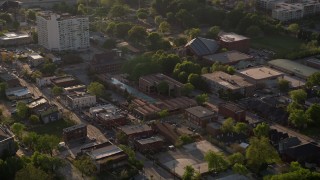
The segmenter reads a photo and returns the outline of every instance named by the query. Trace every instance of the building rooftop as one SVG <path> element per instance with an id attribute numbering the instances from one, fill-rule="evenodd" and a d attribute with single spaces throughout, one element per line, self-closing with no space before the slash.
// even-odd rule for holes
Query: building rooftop
<path id="1" fill-rule="evenodd" d="M 205 118 L 203 117 L 213 116 L 214 114 L 214 112 L 208 109 L 201 106 L 195 106 L 197 107 L 192 107 L 185 110 L 186 111 L 190 113 L 199 118 Z"/>
<path id="2" fill-rule="evenodd" d="M 126 135 L 130 135 L 132 134 L 139 133 L 147 131 L 152 131 L 152 128 L 149 126 L 145 124 L 141 125 L 130 125 L 119 127 Z"/>
<path id="3" fill-rule="evenodd" d="M 44 98 L 39 98 L 37 99 L 36 99 L 32 102 L 28 104 L 28 106 L 31 110 L 32 109 L 42 104 L 48 103 L 48 101 Z"/>
<path id="4" fill-rule="evenodd" d="M 143 80 L 148 82 L 148 83 L 153 85 L 154 84 L 158 84 L 163 81 L 167 82 L 170 88 L 175 87 L 183 87 L 183 84 L 177 81 L 172 78 L 161 73 L 157 73 L 159 74 L 153 74 L 140 77 L 140 79 L 144 79 Z"/>
<path id="5" fill-rule="evenodd" d="M 15 79 L 16 79 L 18 78 L 13 75 L 9 73 L 2 73 L 4 74 L 0 74 L 0 79 L 2 79 L 4 81 L 9 81 Z"/>
<path id="6" fill-rule="evenodd" d="M 137 140 L 138 143 L 144 145 L 144 144 L 148 144 L 160 141 L 164 141 L 163 140 L 161 137 L 157 136 L 152 136 L 154 137 L 151 137 L 143 139 Z"/>
<path id="7" fill-rule="evenodd" d="M 280 59 L 276 59 L 268 62 L 268 64 L 272 67 L 279 68 L 282 70 L 284 70 L 292 73 L 303 77 L 306 78 L 312 75 L 313 73 L 318 72 L 320 71 L 314 68 L 310 67 L 309 67 L 299 63 L 292 61 L 294 60 Z"/>
<path id="8" fill-rule="evenodd" d="M 124 63 L 125 61 L 125 60 L 117 55 L 117 52 L 113 51 L 108 51 L 110 52 L 107 52 L 99 54 L 95 54 L 92 61 L 89 63 L 92 65 L 96 65 L 98 66 L 102 64 L 111 64 Z"/>
<path id="9" fill-rule="evenodd" d="M 8 138 L 13 138 L 14 136 L 14 134 L 7 128 L 3 126 L 0 126 L 0 142 Z"/>
<path id="10" fill-rule="evenodd" d="M 240 88 L 253 86 L 254 85 L 247 81 L 243 77 L 236 75 L 231 75 L 221 71 L 217 71 L 212 73 L 207 74 L 203 74 L 202 77 L 206 78 L 206 79 L 220 84 L 220 85 L 225 87 L 229 89 L 235 90 Z"/>
<path id="11" fill-rule="evenodd" d="M 216 40 L 210 39 L 199 37 L 197 37 L 188 42 L 185 46 L 191 48 L 194 53 L 199 56 L 202 56 L 217 53 L 215 52 L 219 49 L 219 45 Z"/>
<path id="12" fill-rule="evenodd" d="M 29 94 L 30 94 L 30 92 L 27 87 L 24 87 L 20 86 L 22 87 L 18 87 L 10 88 L 6 89 L 6 95 L 9 96 L 23 96 Z"/>
<path id="13" fill-rule="evenodd" d="M 69 127 L 63 129 L 64 134 L 65 133 L 78 129 L 87 127 L 87 125 L 85 124 L 79 124 Z"/>
<path id="14" fill-rule="evenodd" d="M 118 147 L 118 146 L 112 144 L 110 145 L 99 148 L 93 150 L 88 153 L 91 158 L 95 160 L 99 160 L 104 158 L 108 158 L 108 157 L 116 155 L 120 153 L 124 153 L 123 150 Z"/>
<path id="15" fill-rule="evenodd" d="M 234 112 L 242 112 L 246 110 L 243 109 L 238 105 L 234 103 L 228 102 L 224 103 L 220 103 L 219 106 L 224 107 Z"/>
<path id="16" fill-rule="evenodd" d="M 229 51 L 221 53 L 209 55 L 203 57 L 204 60 L 211 61 L 213 63 L 218 62 L 222 64 L 228 64 L 237 63 L 241 61 L 250 60 L 254 60 L 251 58 L 253 58 L 252 56 L 242 53 L 238 51 L 232 50 L 234 51 Z"/>
<path id="17" fill-rule="evenodd" d="M 40 16 L 46 19 L 46 20 L 57 19 L 57 21 L 60 21 L 68 19 L 85 18 L 89 18 L 85 16 L 73 16 L 68 13 L 66 13 L 58 14 L 51 11 L 40 11 L 42 12 L 37 12 L 37 16 Z"/>
<path id="18" fill-rule="evenodd" d="M 238 71 L 238 72 L 255 80 L 261 80 L 265 79 L 276 78 L 283 75 L 283 73 L 275 70 L 268 67 L 255 67 L 251 68 L 245 69 Z"/>
<path id="19" fill-rule="evenodd" d="M 14 39 L 27 38 L 31 36 L 27 34 L 19 34 L 12 32 L 8 32 L 10 33 L 4 33 L 4 36 L 0 37 L 0 40 L 12 40 Z"/>
<path id="20" fill-rule="evenodd" d="M 232 42 L 244 40 L 248 39 L 250 38 L 240 35 L 239 35 L 235 33 L 231 32 L 230 33 L 224 32 L 220 32 L 222 33 L 219 33 L 220 40 L 221 40 L 225 42 Z"/>
<path id="21" fill-rule="evenodd" d="M 92 95 L 88 93 L 84 92 L 75 92 L 72 94 L 66 96 L 71 99 L 75 99 L 85 97 L 95 96 L 96 95 Z"/>
<path id="22" fill-rule="evenodd" d="M 66 82 L 72 81 L 76 81 L 76 79 L 74 77 L 70 76 L 64 76 L 62 77 L 57 77 L 51 80 L 52 82 L 56 84 Z"/>
<path id="23" fill-rule="evenodd" d="M 43 59 L 43 57 L 39 54 L 30 54 L 29 57 L 34 60 Z"/>

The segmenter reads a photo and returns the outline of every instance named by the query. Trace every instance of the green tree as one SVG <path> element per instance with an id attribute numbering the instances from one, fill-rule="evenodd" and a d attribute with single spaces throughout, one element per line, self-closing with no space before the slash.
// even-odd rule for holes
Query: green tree
<path id="1" fill-rule="evenodd" d="M 188 165 L 184 167 L 184 174 L 182 176 L 182 180 L 193 180 L 193 177 L 195 173 L 195 169 L 190 165 Z"/>
<path id="2" fill-rule="evenodd" d="M 58 146 L 59 140 L 56 136 L 45 134 L 47 135 L 40 136 L 36 142 L 35 149 L 40 152 L 45 153 L 49 153 L 52 157 L 52 151 Z"/>
<path id="3" fill-rule="evenodd" d="M 191 136 L 187 135 L 181 135 L 180 137 L 179 135 L 178 141 L 176 145 L 177 146 L 181 146 L 187 144 L 193 143 L 194 141 L 194 140 Z"/>
<path id="4" fill-rule="evenodd" d="M 288 119 L 290 123 L 296 127 L 301 128 L 305 126 L 310 122 L 307 116 L 303 110 L 298 109 L 291 111 Z"/>
<path id="5" fill-rule="evenodd" d="M 99 97 L 101 97 L 105 94 L 105 90 L 106 91 L 104 86 L 101 83 L 97 82 L 92 82 L 87 88 L 88 92 L 93 95 L 95 95 Z"/>
<path id="6" fill-rule="evenodd" d="M 57 67 L 54 63 L 48 62 L 46 62 L 42 67 L 40 70 L 43 74 L 50 75 L 54 75 L 54 73 L 57 68 Z"/>
<path id="7" fill-rule="evenodd" d="M 288 31 L 294 34 L 298 34 L 298 33 L 300 29 L 299 25 L 296 23 L 292 23 L 294 24 L 290 24 L 287 29 L 288 29 Z"/>
<path id="8" fill-rule="evenodd" d="M 307 97 L 307 93 L 302 89 L 297 89 L 299 90 L 294 90 L 289 92 L 290 96 L 291 99 L 296 102 L 300 104 L 302 104 L 305 100 Z"/>
<path id="9" fill-rule="evenodd" d="M 25 126 L 23 124 L 19 123 L 14 123 L 11 127 L 12 132 L 17 135 L 18 138 L 21 138 L 22 136 L 23 130 L 24 132 Z"/>
<path id="10" fill-rule="evenodd" d="M 285 93 L 289 91 L 290 86 L 290 82 L 284 79 L 279 79 L 278 82 L 278 90 L 279 88 L 280 92 Z"/>
<path id="11" fill-rule="evenodd" d="M 112 7 L 109 12 L 109 16 L 112 17 L 121 17 L 125 16 L 129 13 L 129 9 L 128 6 L 119 4 L 117 4 L 113 6 Z"/>
<path id="12" fill-rule="evenodd" d="M 249 173 L 248 169 L 242 164 L 237 163 L 233 165 L 232 170 L 234 173 L 239 173 L 237 174 L 245 175 Z"/>
<path id="13" fill-rule="evenodd" d="M 315 72 L 317 73 L 314 73 L 310 76 L 308 77 L 307 82 L 306 84 L 308 88 L 312 88 L 314 86 L 320 86 L 320 72 Z"/>
<path id="14" fill-rule="evenodd" d="M 0 85 L 0 97 L 1 99 L 5 99 L 6 95 L 5 93 L 7 88 L 7 84 L 3 82 L 1 82 Z"/>
<path id="15" fill-rule="evenodd" d="M 113 39 L 107 39 L 103 44 L 103 48 L 109 49 L 113 49 L 116 48 L 116 41 Z"/>
<path id="16" fill-rule="evenodd" d="M 27 18 L 31 20 L 36 20 L 36 12 L 32 10 L 28 10 L 27 13 Z"/>
<path id="17" fill-rule="evenodd" d="M 132 24 L 130 23 L 125 22 L 122 22 L 115 24 L 114 31 L 114 35 L 119 38 L 124 38 L 128 36 L 128 31 L 132 28 Z"/>
<path id="18" fill-rule="evenodd" d="M 38 116 L 36 115 L 31 115 L 30 117 L 29 115 L 29 120 L 32 124 L 36 124 L 40 122 L 40 120 Z"/>
<path id="19" fill-rule="evenodd" d="M 116 135 L 117 142 L 121 144 L 126 144 L 128 142 L 128 138 L 126 134 L 122 132 L 117 132 Z"/>
<path id="20" fill-rule="evenodd" d="M 161 22 L 159 26 L 159 30 L 161 33 L 165 33 L 170 32 L 170 28 L 171 28 L 169 23 L 165 21 L 164 21 L 162 22 Z"/>
<path id="21" fill-rule="evenodd" d="M 89 156 L 82 156 L 78 158 L 74 161 L 74 163 L 75 167 L 79 169 L 82 174 L 82 178 L 84 174 L 86 175 L 90 175 L 94 174 L 97 170 L 96 166 L 95 165 L 91 160 Z"/>
<path id="22" fill-rule="evenodd" d="M 169 85 L 166 81 L 162 81 L 157 85 L 157 89 L 158 93 L 163 94 L 168 94 L 169 90 Z"/>
<path id="23" fill-rule="evenodd" d="M 258 37 L 262 35 L 262 31 L 259 26 L 253 25 L 249 27 L 248 27 L 246 31 L 246 34 L 249 36 L 255 38 L 253 37 Z"/>
<path id="24" fill-rule="evenodd" d="M 320 126 L 320 105 L 318 104 L 312 104 L 306 111 L 305 113 L 309 120 L 310 121 L 312 121 L 316 126 Z"/>
<path id="25" fill-rule="evenodd" d="M 58 96 L 62 94 L 63 92 L 63 88 L 62 87 L 54 86 L 51 91 L 54 96 Z"/>
<path id="26" fill-rule="evenodd" d="M 229 162 L 232 166 L 233 165 L 237 163 L 240 164 L 244 164 L 245 160 L 245 157 L 239 152 L 233 154 L 229 156 L 228 157 Z"/>
<path id="27" fill-rule="evenodd" d="M 247 134 L 248 130 L 248 125 L 245 123 L 241 122 L 237 122 L 234 127 L 234 130 L 235 132 L 241 134 L 239 133 L 246 134 Z"/>
<path id="28" fill-rule="evenodd" d="M 297 162 L 291 162 L 290 167 L 290 171 L 282 174 L 278 174 L 265 177 L 263 178 L 266 180 L 276 180 L 299 179 L 320 179 L 320 173 L 315 171 L 313 172 L 308 169 L 302 168 L 300 164 Z"/>
<path id="29" fill-rule="evenodd" d="M 227 169 L 228 167 L 228 162 L 225 160 L 223 155 L 219 154 L 216 153 L 210 150 L 205 155 L 205 159 L 208 164 L 208 167 L 209 171 L 220 172 L 221 172 Z"/>
<path id="30" fill-rule="evenodd" d="M 128 32 L 128 35 L 130 39 L 131 39 L 135 42 L 143 42 L 146 38 L 148 34 L 147 33 L 145 28 L 141 26 L 135 25 L 137 26 L 133 26 Z"/>
<path id="31" fill-rule="evenodd" d="M 234 120 L 230 117 L 226 119 L 222 124 L 221 128 L 222 132 L 234 132 L 234 124 L 235 124 Z"/>
<path id="32" fill-rule="evenodd" d="M 209 98 L 208 94 L 201 94 L 196 96 L 196 100 L 199 105 L 202 105 L 209 100 Z"/>
<path id="33" fill-rule="evenodd" d="M 31 158 L 31 160 L 34 166 L 41 169 L 46 172 L 52 174 L 50 173 L 54 173 L 59 169 L 57 168 L 63 167 L 64 163 L 63 163 L 62 159 L 60 159 L 56 157 L 51 157 L 45 154 L 42 154 L 36 151 L 37 152 L 34 152 Z"/>
<path id="34" fill-rule="evenodd" d="M 294 101 L 290 103 L 289 104 L 286 109 L 288 113 L 289 112 L 290 113 L 294 111 L 299 109 L 302 110 L 304 109 L 304 106 L 295 101 Z"/>
<path id="35" fill-rule="evenodd" d="M 148 17 L 148 13 L 144 12 L 137 12 L 136 14 L 138 19 L 147 19 Z"/>
<path id="36" fill-rule="evenodd" d="M 164 19 L 161 17 L 163 16 L 156 16 L 154 19 L 155 24 L 160 25 L 162 21 L 163 23 Z"/>
<path id="37" fill-rule="evenodd" d="M 267 137 L 269 136 L 269 132 L 270 128 L 268 124 L 264 122 L 263 122 L 259 124 L 253 129 L 253 131 L 255 136 L 260 138 L 261 137 Z"/>
<path id="38" fill-rule="evenodd" d="M 190 38 L 188 39 L 192 39 L 198 37 L 200 35 L 201 31 L 199 28 L 193 28 L 186 30 L 186 35 Z"/>
<path id="39" fill-rule="evenodd" d="M 249 145 L 246 151 L 246 157 L 248 165 L 255 171 L 259 171 L 262 165 L 270 163 L 279 162 L 280 160 L 278 153 L 270 143 L 268 138 L 266 137 L 256 138 L 258 137 L 251 137 Z"/>
<path id="40" fill-rule="evenodd" d="M 160 118 L 162 119 L 166 118 L 169 114 L 168 110 L 166 109 L 164 109 L 162 110 L 157 113 Z"/>
<path id="41" fill-rule="evenodd" d="M 181 90 L 181 94 L 187 96 L 194 90 L 194 86 L 190 83 L 186 83 L 186 85 L 185 83 Z"/>
<path id="42" fill-rule="evenodd" d="M 79 4 L 77 10 L 79 13 L 84 14 L 86 13 L 86 8 L 84 4 Z"/>
<path id="43" fill-rule="evenodd" d="M 48 174 L 39 168 L 37 168 L 30 164 L 28 164 L 28 165 L 17 172 L 15 176 L 15 180 L 25 180 L 27 176 L 27 179 L 29 180 L 37 180 L 42 179 L 49 180 L 53 179 Z"/>
<path id="44" fill-rule="evenodd" d="M 38 142 L 38 140 L 40 137 L 37 133 L 33 132 L 31 132 L 27 133 L 27 134 L 23 136 L 22 141 L 25 145 L 33 150 L 35 150 L 35 148 Z"/>
<path id="45" fill-rule="evenodd" d="M 211 27 L 207 33 L 207 37 L 209 38 L 216 39 L 217 38 L 219 33 L 220 33 L 221 30 L 219 26 L 214 26 L 212 27 Z"/>
<path id="46" fill-rule="evenodd" d="M 29 109 L 27 105 L 27 104 L 22 101 L 19 101 L 16 106 L 17 114 L 20 118 L 26 118 L 28 114 Z"/>

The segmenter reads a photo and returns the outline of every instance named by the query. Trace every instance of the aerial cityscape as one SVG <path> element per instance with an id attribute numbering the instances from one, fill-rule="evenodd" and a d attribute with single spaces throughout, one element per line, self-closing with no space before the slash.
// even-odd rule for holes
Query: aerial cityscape
<path id="1" fill-rule="evenodd" d="M 1 0 L 0 5 L 0 180 L 198 180 L 320 180 L 320 0 L 18 0 Z"/>

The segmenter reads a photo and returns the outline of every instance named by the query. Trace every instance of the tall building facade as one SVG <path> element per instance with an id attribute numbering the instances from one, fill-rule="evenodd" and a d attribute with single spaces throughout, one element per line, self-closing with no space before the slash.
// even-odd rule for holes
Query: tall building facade
<path id="1" fill-rule="evenodd" d="M 88 17 L 80 16 L 71 16 L 68 14 L 56 14 L 49 12 L 42 12 L 38 14 L 37 18 L 38 40 L 38 44 L 44 47 L 49 50 L 57 51 L 74 50 L 83 50 L 88 49 L 90 45 L 89 40 L 89 21 Z"/>

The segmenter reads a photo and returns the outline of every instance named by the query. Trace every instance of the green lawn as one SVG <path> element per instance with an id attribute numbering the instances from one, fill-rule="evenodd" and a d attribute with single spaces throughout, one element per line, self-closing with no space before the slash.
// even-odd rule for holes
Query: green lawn
<path id="1" fill-rule="evenodd" d="M 284 35 L 274 35 L 272 36 L 267 36 L 259 38 L 253 38 L 251 41 L 251 46 L 256 49 L 266 49 L 274 51 L 276 54 L 277 52 L 277 56 L 282 56 L 286 54 L 291 51 L 296 50 L 300 48 L 303 42 L 303 41 L 293 37 Z"/>
<path id="2" fill-rule="evenodd" d="M 60 121 L 57 121 L 50 123 L 38 126 L 31 129 L 29 130 L 32 131 L 33 131 L 39 134 L 45 134 L 54 135 L 61 139 L 62 137 L 62 130 L 67 127 L 74 125 L 74 123 L 70 121 L 62 120 L 58 120 Z"/>

